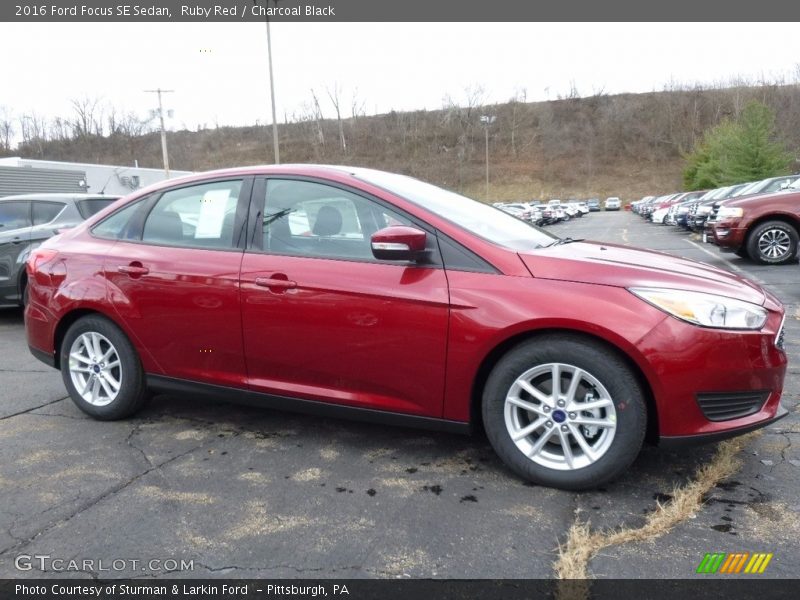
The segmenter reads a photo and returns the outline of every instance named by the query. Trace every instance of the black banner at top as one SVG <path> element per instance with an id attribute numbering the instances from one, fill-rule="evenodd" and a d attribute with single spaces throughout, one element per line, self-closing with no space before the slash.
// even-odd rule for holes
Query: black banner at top
<path id="1" fill-rule="evenodd" d="M 746 0 L 671 0 L 667 2 L 653 2 L 645 0 L 193 0 L 37 0 L 3 0 L 0 4 L 0 22 L 247 22 L 266 20 L 304 22 L 526 22 L 637 21 L 771 21 L 779 18 L 782 22 L 796 20 L 800 17 L 800 4 L 778 0 L 761 0 L 757 3 Z"/>

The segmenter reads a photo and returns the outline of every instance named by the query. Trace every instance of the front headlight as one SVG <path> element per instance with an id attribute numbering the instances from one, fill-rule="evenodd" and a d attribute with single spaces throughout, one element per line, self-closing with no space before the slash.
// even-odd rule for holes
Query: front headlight
<path id="1" fill-rule="evenodd" d="M 728 329 L 759 329 L 765 324 L 768 314 L 763 307 L 747 302 L 705 293 L 659 288 L 629 288 L 631 292 L 645 301 L 675 317 L 693 324 L 706 327 Z"/>
<path id="2" fill-rule="evenodd" d="M 743 209 L 739 207 L 724 207 L 720 207 L 718 214 L 718 218 L 738 218 L 743 216 Z"/>

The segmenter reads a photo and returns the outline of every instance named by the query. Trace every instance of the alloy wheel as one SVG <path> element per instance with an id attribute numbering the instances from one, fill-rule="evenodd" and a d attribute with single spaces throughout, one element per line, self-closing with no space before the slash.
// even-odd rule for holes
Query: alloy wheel
<path id="1" fill-rule="evenodd" d="M 613 400 L 604 385 L 591 373 L 572 365 L 560 363 L 549 363 L 536 366 L 521 374 L 512 384 L 506 396 L 504 411 L 506 429 L 516 447 L 532 461 L 547 468 L 558 470 L 575 470 L 589 466 L 604 456 L 612 444 L 616 433 L 617 417 Z"/>
<path id="2" fill-rule="evenodd" d="M 108 338 L 97 332 L 87 332 L 78 336 L 74 341 L 69 352 L 69 373 L 74 387 L 83 400 L 94 406 L 106 406 L 115 400 L 121 388 L 123 375 L 121 362 L 117 350 Z"/>

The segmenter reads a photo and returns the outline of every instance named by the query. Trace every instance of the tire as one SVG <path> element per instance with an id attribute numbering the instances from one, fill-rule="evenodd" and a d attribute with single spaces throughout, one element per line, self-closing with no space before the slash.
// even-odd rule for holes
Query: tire
<path id="1" fill-rule="evenodd" d="M 617 477 L 629 467 L 641 450 L 647 425 L 647 408 L 641 384 L 623 359 L 601 344 L 576 335 L 552 334 L 529 340 L 509 351 L 497 364 L 488 378 L 482 397 L 482 412 L 485 430 L 492 446 L 508 467 L 523 478 L 537 484 L 573 491 L 595 488 Z M 554 365 L 558 370 L 563 402 L 576 373 L 580 372 L 576 390 L 572 395 L 576 404 L 592 401 L 591 409 L 569 411 L 569 403 L 562 407 L 553 402 L 551 395 Z M 535 388 L 538 398 L 525 390 L 523 386 Z M 515 442 L 511 433 L 519 433 L 522 437 Z M 570 467 L 565 444 L 573 461 Z M 591 423 L 580 423 L 584 419 L 594 419 Z M 586 446 L 581 445 L 576 436 L 581 437 Z"/>
<path id="2" fill-rule="evenodd" d="M 70 396 L 80 410 L 99 420 L 116 420 L 125 418 L 137 412 L 144 404 L 148 396 L 143 369 L 137 353 L 124 333 L 114 324 L 103 316 L 92 315 L 80 318 L 68 329 L 60 349 L 62 378 Z"/>
<path id="3" fill-rule="evenodd" d="M 748 256 L 753 260 L 762 264 L 782 264 L 792 261 L 797 253 L 798 243 L 798 231 L 791 225 L 782 221 L 769 221 L 757 225 L 748 236 L 746 246 Z"/>

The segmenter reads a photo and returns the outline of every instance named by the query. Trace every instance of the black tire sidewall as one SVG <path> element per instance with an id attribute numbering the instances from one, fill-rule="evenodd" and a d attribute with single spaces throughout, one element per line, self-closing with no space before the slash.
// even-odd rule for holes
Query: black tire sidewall
<path id="1" fill-rule="evenodd" d="M 782 221 L 769 221 L 759 225 L 750 233 L 747 243 L 747 252 L 750 258 L 762 264 L 783 264 L 789 262 L 794 259 L 797 253 L 798 241 L 798 234 L 794 227 Z M 785 232 L 789 235 L 790 241 L 790 250 L 789 255 L 779 260 L 767 258 L 762 255 L 758 247 L 758 240 L 764 233 L 771 229 L 777 229 Z"/>
<path id="2" fill-rule="evenodd" d="M 570 490 L 591 489 L 610 481 L 626 470 L 638 455 L 643 443 L 647 424 L 647 408 L 641 385 L 624 360 L 605 346 L 570 335 L 560 336 L 555 335 L 539 337 L 519 345 L 500 360 L 490 375 L 484 388 L 482 410 L 485 430 L 494 449 L 503 460 L 515 473 L 535 483 Z M 505 398 L 512 384 L 521 374 L 537 365 L 555 362 L 574 365 L 592 374 L 605 386 L 615 404 L 617 426 L 613 442 L 604 455 L 594 463 L 581 469 L 561 471 L 539 465 L 523 454 L 509 436 L 504 420 Z"/>
<path id="3" fill-rule="evenodd" d="M 80 410 L 99 420 L 113 420 L 125 418 L 137 411 L 143 404 L 146 398 L 146 390 L 144 374 L 138 355 L 125 334 L 114 324 L 103 316 L 84 316 L 72 324 L 65 335 L 60 348 L 60 361 L 62 378 L 70 396 Z M 104 406 L 96 406 L 87 402 L 82 398 L 73 384 L 69 370 L 69 352 L 75 340 L 81 335 L 90 332 L 96 332 L 107 338 L 116 349 L 122 368 L 122 379 L 120 391 L 112 402 Z"/>

